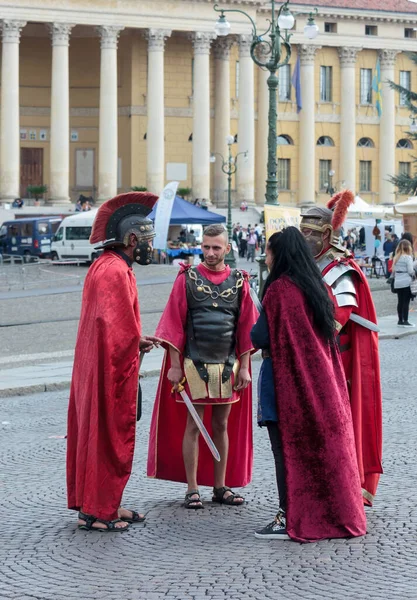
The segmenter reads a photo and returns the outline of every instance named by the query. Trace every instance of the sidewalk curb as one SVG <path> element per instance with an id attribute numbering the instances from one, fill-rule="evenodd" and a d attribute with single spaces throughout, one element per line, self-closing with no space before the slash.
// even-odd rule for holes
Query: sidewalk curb
<path id="1" fill-rule="evenodd" d="M 0 399 L 5 398 L 9 398 L 29 395 L 43 392 L 62 391 L 70 388 L 71 380 L 67 379 L 59 382 L 39 384 L 10 388 L 0 389 Z M 389 339 L 399 339 L 417 334 L 417 328 L 412 330 L 403 330 L 394 334 L 381 334 L 378 339 L 381 341 Z M 141 377 L 145 378 L 159 376 L 160 372 L 160 368 L 155 369 L 143 370 L 141 373 Z M 252 361 L 256 361 L 261 360 L 261 353 L 258 352 L 252 356 Z"/>
<path id="2" fill-rule="evenodd" d="M 70 388 L 71 380 L 68 379 L 61 382 L 48 383 L 42 384 L 36 384 L 13 388 L 0 389 L 0 399 L 14 397 L 22 396 L 44 392 L 61 391 Z M 160 369 L 149 369 L 151 370 L 146 370 L 141 373 L 141 377 L 145 378 L 149 377 L 158 376 L 160 373 Z"/>

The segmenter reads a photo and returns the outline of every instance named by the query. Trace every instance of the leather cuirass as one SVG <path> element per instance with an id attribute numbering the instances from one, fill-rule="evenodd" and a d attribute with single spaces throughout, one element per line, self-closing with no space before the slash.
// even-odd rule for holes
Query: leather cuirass
<path id="1" fill-rule="evenodd" d="M 224 282 L 217 286 L 203 276 L 195 269 L 190 269 L 186 274 L 186 290 L 188 310 L 187 319 L 187 338 L 185 356 L 193 361 L 197 368 L 205 363 L 233 365 L 235 358 L 235 335 L 238 319 L 242 292 L 243 276 L 239 271 L 232 271 L 230 275 Z M 228 368 L 225 375 L 230 374 L 232 368 Z M 201 377 L 201 369 L 198 369 Z"/>

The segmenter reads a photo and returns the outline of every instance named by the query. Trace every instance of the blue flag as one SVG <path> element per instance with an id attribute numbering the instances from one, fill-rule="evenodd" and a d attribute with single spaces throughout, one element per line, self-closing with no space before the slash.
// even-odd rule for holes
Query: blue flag
<path id="1" fill-rule="evenodd" d="M 377 61 L 374 75 L 372 83 L 372 88 L 375 93 L 375 105 L 380 118 L 382 114 L 382 86 L 381 79 L 380 62 L 378 57 Z"/>
<path id="2" fill-rule="evenodd" d="M 300 72 L 300 59 L 298 56 L 297 59 L 294 70 L 292 78 L 292 84 L 295 89 L 297 109 L 298 114 L 302 109 L 301 89 Z"/>

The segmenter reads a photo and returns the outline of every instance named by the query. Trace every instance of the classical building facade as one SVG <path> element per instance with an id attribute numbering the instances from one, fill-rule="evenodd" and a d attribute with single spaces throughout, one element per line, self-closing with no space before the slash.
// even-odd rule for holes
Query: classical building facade
<path id="1" fill-rule="evenodd" d="M 180 187 L 191 187 L 193 198 L 205 198 L 220 206 L 226 202 L 226 183 L 220 161 L 210 162 L 211 153 L 227 155 L 226 136 L 235 136 L 234 152 L 247 152 L 247 158 L 239 157 L 234 185 L 234 202 L 264 203 L 267 153 L 268 109 L 267 73 L 254 65 L 250 56 L 251 26 L 240 13 L 230 13 L 231 36 L 215 39 L 214 26 L 217 16 L 210 0 L 126 0 L 115 3 L 111 0 L 0 0 L 1 35 L 0 195 L 3 202 L 26 195 L 27 184 L 47 184 L 47 203 L 65 205 L 82 194 L 93 195 L 100 202 L 133 186 L 144 186 L 158 194 L 168 180 L 180 180 Z M 291 206 L 325 202 L 327 188 L 347 185 L 368 201 L 391 204 L 399 199 L 387 176 L 410 170 L 414 150 L 406 137 L 410 124 L 409 112 L 401 96 L 387 85 L 388 79 L 417 90 L 417 68 L 405 52 L 416 50 L 417 5 L 405 0 L 385 0 L 382 9 L 379 0 L 317 0 L 319 36 L 311 42 L 304 37 L 305 12 L 312 5 L 300 0 L 289 7 L 296 16 L 290 64 L 280 70 L 277 149 L 280 202 Z M 241 8 L 247 12 L 262 31 L 269 15 L 264 3 L 257 0 L 222 1 L 222 8 Z M 300 62 L 301 111 L 297 112 L 295 89 L 291 82 L 298 57 Z M 373 80 L 379 60 L 382 90 L 382 112 L 378 113 Z"/>

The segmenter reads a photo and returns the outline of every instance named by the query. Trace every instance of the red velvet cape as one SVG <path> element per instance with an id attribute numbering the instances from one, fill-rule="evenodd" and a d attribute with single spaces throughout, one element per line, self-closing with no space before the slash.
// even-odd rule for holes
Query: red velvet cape
<path id="1" fill-rule="evenodd" d="M 376 492 L 380 476 L 383 472 L 382 465 L 382 393 L 381 389 L 378 338 L 378 334 L 349 320 L 350 311 L 372 322 L 377 323 L 376 312 L 369 285 L 364 274 L 352 258 L 341 259 L 354 268 L 357 276 L 353 278 L 356 290 L 358 307 L 336 307 L 336 319 L 343 327 L 347 322 L 346 335 L 351 347 L 349 361 L 345 366 L 345 372 L 346 378 L 349 382 L 349 389 L 358 463 L 365 504 L 371 505 Z M 323 275 L 336 265 L 334 261 L 323 271 Z"/>
<path id="2" fill-rule="evenodd" d="M 138 385 L 140 324 L 139 309 L 135 275 L 121 257 L 110 251 L 106 251 L 90 268 L 84 286 L 81 315 L 75 351 L 75 355 L 68 414 L 67 480 L 68 504 L 69 509 L 80 510 L 105 520 L 116 519 L 123 491 L 131 472 L 135 440 L 136 410 Z"/>
<path id="3" fill-rule="evenodd" d="M 313 324 L 310 310 L 300 289 L 286 277 L 282 277 L 271 284 L 265 296 L 263 304 L 268 320 L 279 426 L 282 441 L 287 491 L 287 530 L 291 539 L 302 542 L 310 542 L 328 538 L 359 536 L 367 532 L 356 455 L 351 413 L 347 389 L 339 352 L 336 346 L 324 341 L 317 333 Z"/>
<path id="4" fill-rule="evenodd" d="M 171 393 L 171 385 L 167 378 L 170 362 L 169 351 L 166 350 L 151 422 L 147 470 L 149 477 L 186 483 L 186 477 L 182 454 L 182 442 L 186 424 L 187 408 L 182 402 L 176 402 L 176 394 Z M 240 400 L 232 405 L 228 422 L 229 450 L 226 478 L 226 485 L 233 487 L 243 487 L 251 481 L 253 458 L 252 425 L 252 389 L 250 384 L 240 395 Z M 164 340 L 165 349 L 172 345 L 182 353 L 185 347 L 186 336 L 185 327 L 187 308 L 184 267 L 183 266 L 175 283 L 166 307 L 156 331 L 155 335 Z M 242 295 L 241 310 L 236 333 L 237 341 L 237 357 L 253 349 L 249 332 L 259 316 L 250 296 L 247 282 L 245 281 Z M 204 441 L 200 435 L 199 446 L 199 458 L 197 478 L 200 485 L 214 486 L 213 458 Z M 199 264 L 198 268 L 209 279 L 218 284 L 230 274 L 229 267 L 220 274 L 213 274 Z M 207 405 L 204 412 L 204 423 L 211 436 L 211 419 L 212 407 Z"/>

